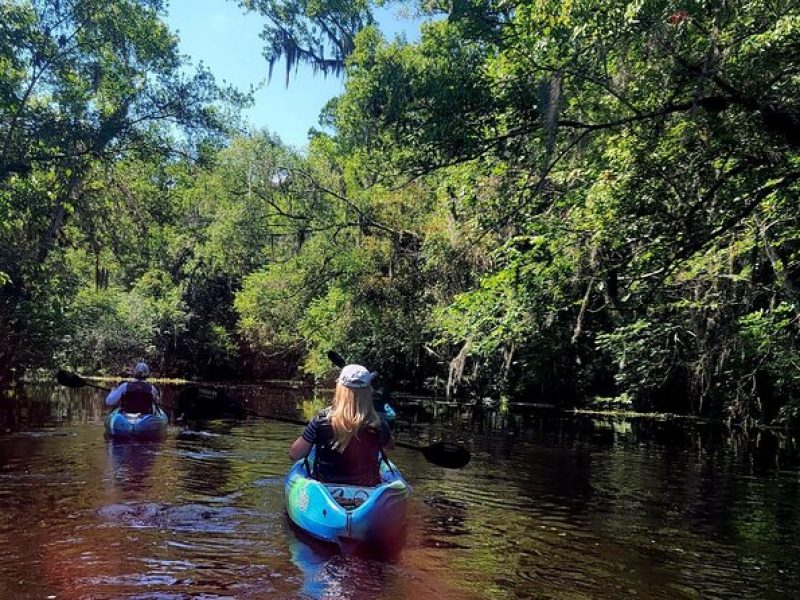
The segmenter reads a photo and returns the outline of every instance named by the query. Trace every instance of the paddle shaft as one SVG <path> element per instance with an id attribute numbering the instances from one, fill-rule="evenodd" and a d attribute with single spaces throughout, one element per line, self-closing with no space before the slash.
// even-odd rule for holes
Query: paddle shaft
<path id="1" fill-rule="evenodd" d="M 427 447 L 416 446 L 395 440 L 395 446 L 420 452 L 432 463 L 451 468 L 461 468 L 469 462 L 470 457 L 468 452 L 461 446 L 448 442 L 439 442 Z M 63 385 L 70 387 L 80 387 L 87 386 L 106 391 L 112 391 L 108 388 L 90 383 L 83 378 L 75 374 L 63 371 L 59 371 L 57 379 Z M 257 417 L 305 427 L 308 422 L 292 418 L 275 415 L 264 415 L 254 410 L 239 404 L 246 413 Z M 344 359 L 332 350 L 329 355 L 334 363 L 344 363 Z M 161 403 L 154 402 L 160 409 Z"/>
<path id="2" fill-rule="evenodd" d="M 86 387 L 90 387 L 101 390 L 108 391 L 112 391 L 112 388 L 110 388 L 90 383 L 87 381 L 83 383 Z"/>
<path id="3" fill-rule="evenodd" d="M 98 385 L 91 383 L 84 378 L 74 373 L 63 371 L 59 371 L 57 377 L 58 382 L 62 385 L 73 388 L 88 387 L 110 392 L 114 389 Z M 153 402 L 156 407 L 161 409 L 162 403 L 154 399 Z"/>

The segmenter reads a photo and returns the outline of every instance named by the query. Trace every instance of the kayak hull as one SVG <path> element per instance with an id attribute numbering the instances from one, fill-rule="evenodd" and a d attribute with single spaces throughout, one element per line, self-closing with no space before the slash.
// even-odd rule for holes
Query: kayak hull
<path id="1" fill-rule="evenodd" d="M 166 434 L 168 423 L 168 416 L 161 408 L 157 408 L 155 412 L 150 414 L 140 414 L 124 413 L 117 407 L 105 419 L 106 436 L 115 439 L 162 439 Z"/>
<path id="2" fill-rule="evenodd" d="M 377 546 L 385 548 L 397 544 L 402 537 L 405 523 L 410 487 L 394 464 L 381 463 L 381 484 L 374 487 L 355 486 L 335 484 L 324 484 L 309 477 L 304 461 L 296 462 L 286 477 L 285 486 L 286 511 L 291 521 L 302 530 L 316 539 L 337 544 L 342 552 L 349 553 L 361 546 Z M 309 457 L 309 464 L 313 464 L 313 457 Z"/>

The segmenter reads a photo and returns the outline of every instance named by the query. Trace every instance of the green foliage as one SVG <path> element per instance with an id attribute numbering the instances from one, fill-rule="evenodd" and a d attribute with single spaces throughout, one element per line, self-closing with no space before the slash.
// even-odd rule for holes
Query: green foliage
<path id="1" fill-rule="evenodd" d="M 236 297 L 234 305 L 240 316 L 239 327 L 245 338 L 251 345 L 273 351 L 300 342 L 298 325 L 306 303 L 297 294 L 302 294 L 304 274 L 299 268 L 299 262 L 296 258 L 285 265 L 274 264 L 261 271 L 251 274 L 245 279 L 242 290 Z"/>
<path id="2" fill-rule="evenodd" d="M 358 217 L 358 236 L 332 237 L 322 230 L 314 237 L 352 260 L 354 247 L 376 259 L 363 264 L 387 277 L 381 282 L 353 263 L 320 270 L 325 282 L 301 299 L 302 342 L 308 343 L 309 368 L 322 374 L 321 353 L 326 345 L 344 345 L 381 362 L 381 346 L 394 348 L 391 360 L 413 365 L 420 376 L 449 374 L 451 388 L 481 393 L 511 390 L 580 402 L 594 396 L 627 396 L 642 408 L 736 415 L 755 414 L 752 408 L 767 396 L 744 392 L 753 357 L 734 358 L 751 343 L 736 322 L 744 315 L 797 299 L 797 220 L 790 200 L 797 192 L 799 124 L 793 50 L 797 43 L 796 8 L 783 10 L 770 3 L 693 3 L 576 1 L 524 3 L 511 10 L 503 3 L 424 3 L 423 10 L 447 12 L 447 18 L 427 23 L 420 43 L 387 42 L 374 27 L 361 30 L 348 61 L 346 93 L 328 106 L 325 116 L 336 134 L 316 136 L 309 157 L 328 200 Z M 415 192 L 387 202 L 386 190 Z M 389 325 L 399 342 L 381 335 Z"/>
<path id="3" fill-rule="evenodd" d="M 71 332 L 63 341 L 63 360 L 74 367 L 83 367 L 94 372 L 121 373 L 130 368 L 132 361 L 145 359 L 159 366 L 164 365 L 164 353 L 170 350 L 174 339 L 185 329 L 187 314 L 180 293 L 165 273 L 158 271 L 147 271 L 129 292 L 115 288 L 97 289 L 85 288 L 80 290 L 72 301 L 67 318 L 71 325 Z"/>
<path id="4" fill-rule="evenodd" d="M 54 338 L 69 324 L 64 321 L 76 284 L 65 260 L 65 249 L 85 244 L 99 257 L 103 248 L 101 227 L 124 236 L 128 231 L 115 222 L 115 192 L 128 202 L 136 195 L 122 185 L 109 190 L 107 174 L 118 163 L 139 155 L 163 163 L 177 150 L 177 125 L 188 143 L 219 140 L 225 126 L 227 107 L 243 98 L 216 87 L 209 73 L 185 74 L 175 38 L 160 19 L 163 3 L 157 0 L 121 0 L 111 3 L 88 0 L 64 2 L 37 0 L 28 2 L 5 2 L 0 7 L 0 65 L 0 222 L 0 328 L 5 334 L 0 347 L 0 388 L 7 384 L 10 373 L 41 364 L 44 359 L 29 351 L 39 343 L 40 324 L 46 324 Z M 147 234 L 130 231 L 137 244 L 149 243 Z M 146 258 L 128 284 L 148 268 Z M 114 238 L 118 250 L 125 246 L 125 239 Z M 129 214 L 138 212 L 129 202 Z"/>
<path id="5" fill-rule="evenodd" d="M 74 14 L 44 2 L 4 5 L 0 47 L 0 157 L 0 326 L 15 332 L 0 350 L 0 371 L 52 361 L 42 350 L 27 355 L 26 339 L 86 339 L 72 356 L 78 365 L 107 370 L 131 352 L 154 358 L 164 370 L 202 376 L 292 376 L 298 364 L 319 379 L 332 372 L 324 353 L 330 348 L 380 371 L 393 383 L 417 389 L 423 381 L 447 380 L 447 393 L 517 397 L 569 406 L 601 398 L 625 399 L 639 409 L 726 416 L 736 423 L 791 421 L 799 414 L 797 308 L 800 297 L 800 225 L 795 204 L 800 187 L 800 84 L 796 68 L 800 21 L 797 6 L 771 2 L 624 0 L 420 3 L 418 8 L 431 16 L 418 43 L 387 41 L 373 23 L 374 2 L 241 2 L 266 18 L 267 59 L 286 61 L 287 75 L 301 61 L 346 77 L 345 94 L 329 103 L 306 154 L 295 153 L 265 133 L 219 140 L 220 99 L 227 97 L 203 73 L 184 79 L 172 37 L 159 20 L 160 2 L 116 1 L 106 15 L 93 0 L 80 1 Z M 172 130 L 158 125 L 169 118 L 188 127 L 181 160 L 170 156 Z M 67 343 L 52 350 L 65 359 Z"/>
<path id="6" fill-rule="evenodd" d="M 69 345 L 68 354 L 65 358 L 71 365 L 84 367 L 92 371 L 119 374 L 129 367 L 133 359 L 152 359 L 155 350 L 154 341 L 156 328 L 152 316 L 144 305 L 144 298 L 136 294 L 125 294 L 115 290 L 87 291 L 78 294 L 73 304 L 75 326 L 74 333 L 67 341 Z"/>
<path id="7" fill-rule="evenodd" d="M 639 320 L 633 323 L 616 328 L 613 332 L 598 334 L 596 342 L 598 350 L 605 352 L 612 356 L 616 369 L 615 380 L 622 392 L 623 396 L 630 398 L 636 410 L 659 408 L 648 404 L 652 399 L 675 376 L 674 371 L 680 366 L 680 355 L 690 333 L 672 323 L 653 323 L 643 320 Z"/>
<path id="8" fill-rule="evenodd" d="M 299 329 L 299 333 L 309 346 L 309 352 L 304 366 L 305 370 L 319 378 L 331 372 L 332 366 L 326 354 L 326 349 L 335 349 L 350 356 L 359 356 L 359 349 L 354 349 L 351 339 L 358 340 L 356 322 L 359 316 L 354 310 L 353 298 L 339 287 L 331 287 L 325 296 L 312 300 L 303 316 Z"/>
<path id="9" fill-rule="evenodd" d="M 483 44 L 466 44 L 460 28 L 445 21 L 425 26 L 421 45 L 409 45 L 402 41 L 386 43 L 373 28 L 359 34 L 357 47 L 349 63 L 347 93 L 335 104 L 334 122 L 340 133 L 339 140 L 350 150 L 365 149 L 384 153 L 387 159 L 371 167 L 377 171 L 391 166 L 393 172 L 408 170 L 414 172 L 428 171 L 432 167 L 478 155 L 485 149 L 485 133 L 501 131 L 503 125 L 496 111 L 497 102 L 490 77 L 484 65 L 488 50 Z"/>
<path id="10" fill-rule="evenodd" d="M 738 323 L 743 343 L 743 353 L 742 358 L 754 377 L 760 372 L 767 376 L 771 388 L 770 393 L 786 401 L 780 409 L 778 415 L 779 420 L 796 424 L 800 418 L 800 333 L 799 327 L 800 317 L 796 306 L 784 302 L 769 310 L 762 309 L 740 317 Z M 754 392 L 766 392 L 755 387 Z"/>

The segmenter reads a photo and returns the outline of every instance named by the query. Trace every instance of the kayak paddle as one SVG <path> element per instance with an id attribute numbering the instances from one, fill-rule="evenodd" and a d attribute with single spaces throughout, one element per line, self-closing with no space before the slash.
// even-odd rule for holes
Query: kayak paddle
<path id="1" fill-rule="evenodd" d="M 469 452 L 462 446 L 451 442 L 441 441 L 425 447 L 418 446 L 401 442 L 395 440 L 395 445 L 404 448 L 421 452 L 429 462 L 441 467 L 453 469 L 459 469 L 464 467 L 470 462 L 471 456 Z M 250 409 L 246 409 L 247 413 L 261 418 L 302 426 L 307 426 L 307 421 L 276 415 L 264 415 Z"/>
<path id="2" fill-rule="evenodd" d="M 425 447 L 418 446 L 398 441 L 395 441 L 396 446 L 421 452 L 429 462 L 438 466 L 453 469 L 461 469 L 471 461 L 471 454 L 462 446 L 451 442 L 441 441 Z M 63 370 L 58 370 L 56 377 L 58 383 L 70 388 L 91 387 L 107 391 L 111 389 L 91 383 L 79 375 Z M 262 418 L 302 426 L 306 426 L 307 422 L 292 418 L 275 415 L 264 415 L 246 407 L 242 407 L 246 413 Z M 347 362 L 337 353 L 331 350 L 327 355 L 336 366 L 344 366 Z"/>
<path id="3" fill-rule="evenodd" d="M 90 387 L 106 391 L 112 391 L 112 388 L 102 386 L 91 383 L 84 378 L 74 373 L 62 370 L 59 370 L 56 375 L 57 382 L 61 385 L 72 388 Z M 161 408 L 161 403 L 154 400 L 154 404 L 159 408 Z"/>
<path id="4" fill-rule="evenodd" d="M 211 387 L 203 387 L 195 385 L 190 385 L 182 388 L 178 396 L 177 406 L 164 405 L 171 410 L 176 410 L 176 420 L 199 420 L 221 418 L 243 418 L 245 413 L 258 414 L 253 411 L 232 400 L 221 390 Z M 106 391 L 111 391 L 111 388 L 101 386 L 91 383 L 79 375 L 63 370 L 59 370 L 56 375 L 57 382 L 64 386 L 72 388 L 79 388 L 87 386 Z M 162 406 L 163 402 L 157 402 L 158 406 Z"/>
<path id="5" fill-rule="evenodd" d="M 74 373 L 62 370 L 59 370 L 56 376 L 57 382 L 61 385 L 72 388 L 79 388 L 87 386 L 106 391 L 111 391 L 111 388 L 97 385 L 89 382 L 84 378 Z"/>
<path id="6" fill-rule="evenodd" d="M 426 459 L 433 464 L 446 468 L 455 469 L 460 469 L 467 465 L 471 460 L 471 456 L 468 450 L 462 446 L 453 442 L 441 441 L 435 443 L 429 446 L 423 447 L 405 443 L 395 440 L 396 446 L 421 452 Z M 347 362 L 340 354 L 332 350 L 328 350 L 327 355 L 332 364 L 340 368 L 346 366 Z"/>

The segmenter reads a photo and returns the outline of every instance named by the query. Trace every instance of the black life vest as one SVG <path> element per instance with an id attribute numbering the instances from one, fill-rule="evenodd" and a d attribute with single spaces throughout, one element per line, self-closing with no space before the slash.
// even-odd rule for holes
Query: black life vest
<path id="1" fill-rule="evenodd" d="M 120 402 L 120 407 L 122 412 L 131 413 L 139 413 L 148 414 L 153 412 L 154 398 L 152 390 L 153 386 L 146 382 L 137 380 L 126 384 L 126 388 L 121 397 Z"/>
<path id="2" fill-rule="evenodd" d="M 318 426 L 318 437 L 319 441 L 316 446 L 314 465 L 314 477 L 321 482 L 349 485 L 368 486 L 378 485 L 381 481 L 379 472 L 380 432 L 378 428 L 370 427 L 362 428 L 356 436 L 352 438 L 343 452 L 331 448 L 335 439 L 333 428 L 326 419 Z"/>

